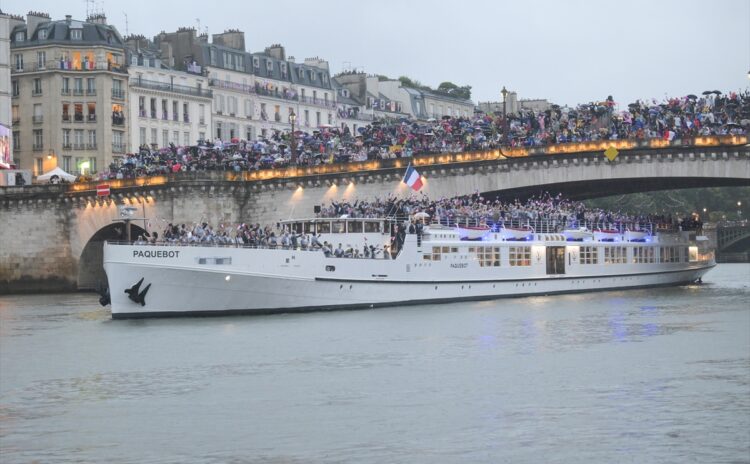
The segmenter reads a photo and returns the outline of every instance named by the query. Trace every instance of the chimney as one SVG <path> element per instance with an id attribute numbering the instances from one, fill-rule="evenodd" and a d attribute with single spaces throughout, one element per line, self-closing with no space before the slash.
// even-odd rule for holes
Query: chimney
<path id="1" fill-rule="evenodd" d="M 287 60 L 292 63 L 295 63 L 295 57 L 293 56 L 289 56 Z"/>
<path id="2" fill-rule="evenodd" d="M 329 71 L 329 65 L 327 61 L 319 58 L 320 57 L 315 57 L 311 58 L 307 58 L 304 60 L 304 64 L 313 67 L 317 68 L 322 70 Z"/>
<path id="3" fill-rule="evenodd" d="M 27 15 L 27 31 L 30 38 L 36 31 L 39 25 L 50 21 L 49 14 L 41 12 L 29 11 Z"/>
<path id="4" fill-rule="evenodd" d="M 87 22 L 89 23 L 105 25 L 107 24 L 106 17 L 104 13 L 94 13 L 96 14 L 92 14 L 87 17 Z"/>
<path id="5" fill-rule="evenodd" d="M 65 19 L 67 24 L 70 24 L 72 20 L 72 15 L 65 15 Z"/>
<path id="6" fill-rule="evenodd" d="M 213 44 L 219 45 L 245 52 L 245 45 L 244 32 L 236 29 L 230 29 L 220 34 L 213 34 L 212 37 Z"/>
<path id="7" fill-rule="evenodd" d="M 285 50 L 283 46 L 279 44 L 272 44 L 271 46 L 266 48 L 265 51 L 268 55 L 275 59 L 283 61 L 286 60 Z"/>
<path id="8" fill-rule="evenodd" d="M 11 14 L 7 14 L 7 16 L 9 20 L 9 31 L 11 31 L 17 26 L 24 25 L 25 21 L 23 16 Z"/>

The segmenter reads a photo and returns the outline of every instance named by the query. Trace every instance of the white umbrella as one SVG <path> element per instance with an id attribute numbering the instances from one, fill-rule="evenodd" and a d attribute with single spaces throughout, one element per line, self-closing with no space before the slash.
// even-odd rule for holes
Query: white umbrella
<path id="1" fill-rule="evenodd" d="M 428 213 L 424 212 L 418 212 L 414 214 L 414 218 L 419 219 L 429 218 L 430 216 Z"/>

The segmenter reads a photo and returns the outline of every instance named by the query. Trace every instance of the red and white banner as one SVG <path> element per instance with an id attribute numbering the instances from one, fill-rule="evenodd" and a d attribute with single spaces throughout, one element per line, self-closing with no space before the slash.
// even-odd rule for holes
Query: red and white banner
<path id="1" fill-rule="evenodd" d="M 110 188 L 109 184 L 100 184 L 96 186 L 97 196 L 109 196 L 110 194 Z"/>

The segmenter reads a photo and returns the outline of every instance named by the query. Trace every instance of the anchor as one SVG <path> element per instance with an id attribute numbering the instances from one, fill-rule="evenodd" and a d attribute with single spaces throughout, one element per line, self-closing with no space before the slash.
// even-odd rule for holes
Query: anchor
<path id="1" fill-rule="evenodd" d="M 139 292 L 140 287 L 144 280 L 142 277 L 138 282 L 129 289 L 126 289 L 124 292 L 128 295 L 129 299 L 137 303 L 141 303 L 141 306 L 145 306 L 145 297 L 147 293 L 151 286 L 149 283 L 144 289 L 144 290 Z"/>

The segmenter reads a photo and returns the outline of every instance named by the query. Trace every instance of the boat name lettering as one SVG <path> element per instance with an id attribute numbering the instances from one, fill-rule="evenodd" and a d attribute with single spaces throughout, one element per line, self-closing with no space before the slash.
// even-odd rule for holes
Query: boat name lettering
<path id="1" fill-rule="evenodd" d="M 148 250 L 144 251 L 140 250 L 133 250 L 133 257 L 146 258 L 178 258 L 180 251 L 170 250 L 172 251 L 154 251 Z"/>
<path id="2" fill-rule="evenodd" d="M 461 269 L 466 268 L 468 267 L 468 263 L 454 263 L 450 264 L 450 267 L 453 268 Z"/>

